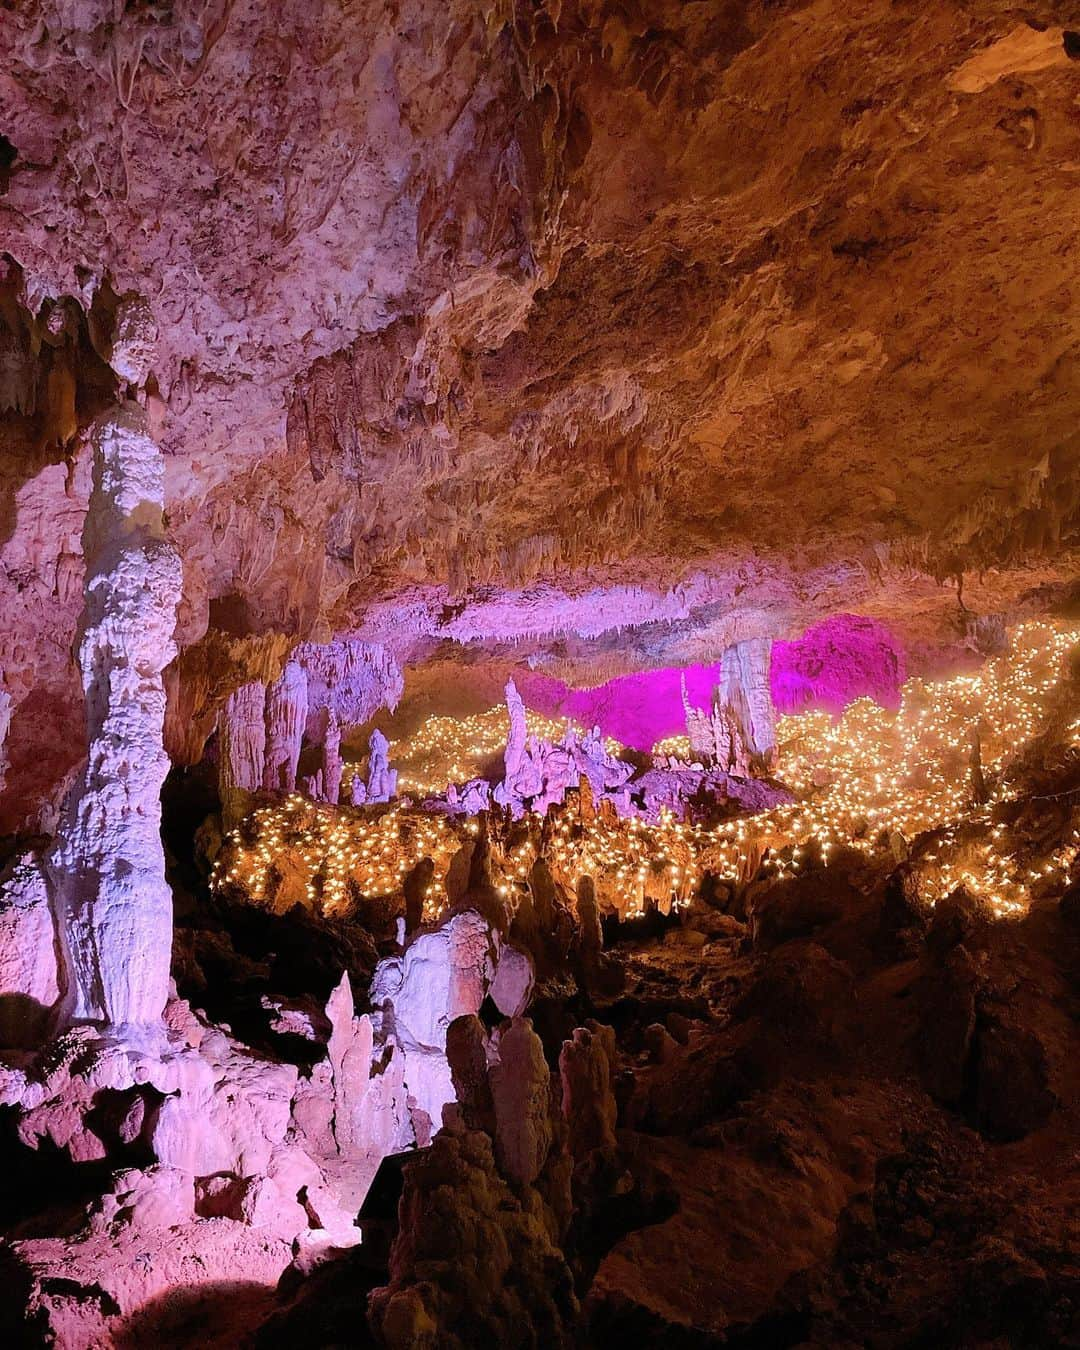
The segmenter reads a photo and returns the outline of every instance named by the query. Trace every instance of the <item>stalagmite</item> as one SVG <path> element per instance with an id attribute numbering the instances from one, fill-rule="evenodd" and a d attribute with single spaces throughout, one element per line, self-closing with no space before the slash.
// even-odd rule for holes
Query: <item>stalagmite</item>
<path id="1" fill-rule="evenodd" d="M 163 520 L 164 464 L 161 451 L 147 433 L 146 415 L 130 401 L 106 415 L 93 430 L 94 482 L 83 534 L 86 575 L 79 658 L 85 695 L 89 755 L 84 775 L 69 799 L 50 867 L 67 981 L 67 1019 L 116 1026 L 157 1024 L 167 997 L 172 929 L 172 903 L 160 834 L 160 791 L 169 763 L 161 742 L 166 699 L 161 672 L 174 655 L 173 632 L 181 586 L 180 558 L 165 537 Z"/>
<path id="2" fill-rule="evenodd" d="M 711 714 L 690 704 L 684 676 L 682 683 L 682 694 L 691 759 L 695 763 L 739 776 L 748 776 L 750 768 L 748 745 L 735 707 L 721 703 L 719 698 L 714 699 Z"/>
<path id="3" fill-rule="evenodd" d="M 507 783 L 513 783 L 517 778 L 521 770 L 525 752 L 527 729 L 524 703 L 513 680 L 507 682 L 505 692 L 506 702 L 510 723 L 504 756 L 504 778 Z"/>
<path id="4" fill-rule="evenodd" d="M 388 764 L 389 742 L 381 731 L 376 729 L 372 732 L 369 742 L 369 766 L 366 798 L 367 802 L 387 802 L 395 795 L 397 784 L 397 771 L 389 768 Z"/>
<path id="5" fill-rule="evenodd" d="M 270 791 L 293 792 L 296 786 L 297 771 L 308 711 L 308 691 L 306 674 L 297 661 L 288 661 L 280 677 L 269 688 L 266 699 L 266 744 L 263 786 Z"/>
<path id="6" fill-rule="evenodd" d="M 339 800 L 343 767 L 340 750 L 341 732 L 335 709 L 331 706 L 325 710 L 322 752 L 321 785 L 321 794 L 327 802 L 336 805 Z"/>
<path id="7" fill-rule="evenodd" d="M 770 686 L 771 638 L 758 638 L 736 643 L 724 652 L 721 665 L 720 706 L 732 709 L 749 748 L 753 754 L 767 758 L 776 748 L 775 717 Z"/>

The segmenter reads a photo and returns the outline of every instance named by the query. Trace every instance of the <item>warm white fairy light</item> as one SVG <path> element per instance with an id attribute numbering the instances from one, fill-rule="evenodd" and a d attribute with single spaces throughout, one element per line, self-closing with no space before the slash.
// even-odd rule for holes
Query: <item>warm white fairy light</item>
<path id="1" fill-rule="evenodd" d="M 795 793 L 796 801 L 752 818 L 741 817 L 707 829 L 665 815 L 656 826 L 601 813 L 587 820 L 568 808 L 550 820 L 542 850 L 557 879 L 572 887 L 583 874 L 594 877 L 601 903 L 628 915 L 689 900 L 706 869 L 730 880 L 747 874 L 748 861 L 768 845 L 767 875 L 796 875 L 809 859 L 848 845 L 870 854 L 896 835 L 909 842 L 929 831 L 939 832 L 921 859 L 931 902 L 963 884 L 980 893 L 1002 916 L 1024 911 L 1032 894 L 1066 878 L 1080 849 L 1080 833 L 1048 859 L 1034 860 L 1009 851 L 1005 827 L 992 821 L 993 805 L 1005 796 L 999 783 L 989 804 L 974 806 L 970 799 L 969 748 L 978 732 L 985 778 L 993 784 L 1003 763 L 1040 731 L 1066 661 L 1078 642 L 1078 628 L 1045 622 L 1023 625 L 1013 633 L 1010 653 L 977 672 L 935 682 L 908 681 L 897 713 L 860 699 L 837 721 L 820 712 L 779 719 L 777 776 Z M 429 914 L 444 904 L 444 879 L 452 856 L 476 825 L 397 806 L 377 813 L 318 805 L 296 795 L 257 811 L 228 840 L 213 879 L 215 888 L 237 887 L 257 902 L 271 902 L 285 865 L 301 869 L 307 901 L 329 913 L 344 912 L 356 897 L 396 894 L 409 870 L 426 855 L 435 863 L 426 901 Z M 508 722 L 504 707 L 467 719 L 432 718 L 396 751 L 401 790 L 420 795 L 468 778 L 504 746 Z M 504 895 L 524 884 L 541 843 L 535 827 L 504 857 Z M 530 734 L 558 739 L 568 724 L 529 714 Z M 1068 742 L 1080 746 L 1080 717 L 1067 728 Z M 668 738 L 655 752 L 679 753 L 679 738 Z"/>
<path id="2" fill-rule="evenodd" d="M 428 717 L 415 733 L 401 741 L 390 743 L 390 758 L 398 773 L 398 791 L 422 798 L 443 792 L 449 783 L 462 783 L 480 775 L 493 758 L 501 757 L 509 730 L 509 713 L 504 703 L 483 712 L 463 718 L 436 716 Z M 526 710 L 527 731 L 531 737 L 556 743 L 570 730 L 580 737 L 584 729 L 569 719 L 548 717 Z M 623 750 L 619 742 L 607 737 L 604 743 L 607 752 L 618 755 Z"/>

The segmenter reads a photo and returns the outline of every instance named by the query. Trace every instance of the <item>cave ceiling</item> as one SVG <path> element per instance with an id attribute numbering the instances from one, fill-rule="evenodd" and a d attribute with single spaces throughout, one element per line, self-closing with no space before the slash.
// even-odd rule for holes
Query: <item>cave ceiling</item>
<path id="1" fill-rule="evenodd" d="M 79 530 L 89 481 L 81 434 L 113 387 L 117 305 L 136 296 L 157 332 L 147 405 L 167 462 L 167 516 L 185 568 L 178 641 L 187 649 L 214 633 L 322 639 L 347 631 L 385 641 L 402 660 L 508 642 L 582 679 L 596 669 L 713 657 L 733 637 L 790 630 L 843 607 L 888 617 L 918 636 L 955 619 L 960 575 L 970 604 L 1011 608 L 1069 586 L 1080 505 L 1075 379 L 1080 356 L 1080 288 L 1072 262 L 1080 220 L 1080 46 L 1061 4 L 628 0 L 406 1 L 45 0 L 5 8 L 0 26 L 0 245 L 6 274 L 0 311 L 0 584 L 6 617 L 0 660 L 15 696 L 62 699 L 81 594 Z"/>

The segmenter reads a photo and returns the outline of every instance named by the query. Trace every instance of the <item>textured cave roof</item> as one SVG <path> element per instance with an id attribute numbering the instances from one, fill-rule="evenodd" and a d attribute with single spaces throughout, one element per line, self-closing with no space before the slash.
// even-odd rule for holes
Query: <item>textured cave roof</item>
<path id="1" fill-rule="evenodd" d="M 395 0 L 209 0 L 42 0 L 8 9 L 0 29 L 0 215 L 10 288 L 2 322 L 29 344 L 57 297 L 71 296 L 90 318 L 104 296 L 143 296 L 159 328 L 150 411 L 168 457 L 168 516 L 185 564 L 184 646 L 207 632 L 323 637 L 351 631 L 390 642 L 405 660 L 511 638 L 581 676 L 593 650 L 601 668 L 708 658 L 733 637 L 792 628 L 843 607 L 886 616 L 920 634 L 954 621 L 957 594 L 940 581 L 966 572 L 969 604 L 1013 608 L 1071 581 L 1080 496 L 1075 400 L 1080 318 L 1073 256 L 1080 220 L 1080 50 L 1061 4 L 734 0 Z M 64 682 L 78 609 L 80 496 L 87 481 L 76 428 L 50 415 L 46 391 L 33 414 L 8 413 L 0 440 L 2 668 L 17 694 Z M 86 421 L 108 381 L 90 355 L 77 372 L 77 421 Z"/>

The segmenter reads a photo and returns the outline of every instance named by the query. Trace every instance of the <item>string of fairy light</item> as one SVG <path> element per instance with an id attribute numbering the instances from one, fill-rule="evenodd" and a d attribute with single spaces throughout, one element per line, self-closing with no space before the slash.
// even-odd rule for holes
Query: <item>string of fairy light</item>
<path id="1" fill-rule="evenodd" d="M 691 900 L 705 871 L 731 881 L 752 875 L 793 876 L 844 846 L 871 853 L 935 832 L 920 857 L 931 903 L 963 884 L 980 894 L 1001 915 L 1021 912 L 1034 894 L 1067 878 L 1080 849 L 1080 833 L 1045 858 L 1010 846 L 1008 831 L 992 814 L 1009 792 L 999 771 L 1043 727 L 1068 659 L 1080 640 L 1080 627 L 1035 621 L 1013 630 L 1010 652 L 976 672 L 934 682 L 907 681 L 897 712 L 859 699 L 837 720 L 817 711 L 779 719 L 777 775 L 796 799 L 765 813 L 704 827 L 666 815 L 657 823 L 563 809 L 544 831 L 530 829 L 502 858 L 504 894 L 524 885 L 539 850 L 566 886 L 592 875 L 601 904 L 627 915 Z M 295 795 L 256 810 L 227 840 L 213 875 L 215 889 L 235 888 L 258 904 L 302 899 L 328 913 L 345 913 L 362 898 L 394 894 L 422 857 L 435 864 L 425 900 L 430 917 L 445 903 L 445 879 L 451 860 L 476 824 L 398 805 L 377 812 L 324 806 Z M 469 777 L 504 746 L 508 722 L 505 707 L 467 719 L 432 718 L 396 752 L 400 790 L 419 795 Z M 972 802 L 970 756 L 976 734 L 990 796 L 982 803 Z M 529 714 L 530 734 L 558 739 L 568 723 Z M 685 739 L 668 737 L 654 752 L 686 756 Z M 1080 747 L 1079 717 L 1066 733 Z"/>
<path id="2" fill-rule="evenodd" d="M 436 716 L 428 717 L 413 735 L 390 744 L 390 759 L 398 773 L 398 792 L 422 798 L 444 792 L 448 783 L 462 783 L 481 775 L 492 759 L 501 756 L 506 744 L 509 727 L 509 713 L 504 703 L 483 712 L 462 718 Z M 555 743 L 561 740 L 569 731 L 581 737 L 583 728 L 570 719 L 549 717 L 526 709 L 526 725 L 529 736 Z M 622 750 L 621 743 L 605 737 L 604 745 L 609 754 L 619 754 Z"/>

